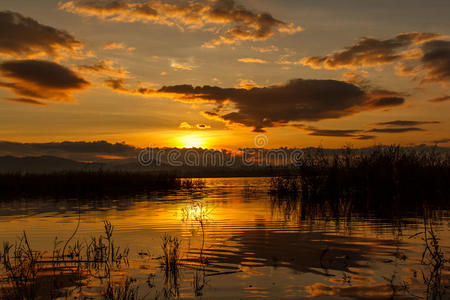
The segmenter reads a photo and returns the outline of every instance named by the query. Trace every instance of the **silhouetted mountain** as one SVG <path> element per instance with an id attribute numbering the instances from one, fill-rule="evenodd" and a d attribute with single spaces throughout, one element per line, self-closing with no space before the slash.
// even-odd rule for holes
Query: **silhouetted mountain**
<path id="1" fill-rule="evenodd" d="M 63 158 L 50 156 L 24 157 L 4 156 L 0 158 L 0 172 L 6 173 L 13 172 L 24 172 L 43 173 L 59 171 L 80 170 L 96 170 L 100 169 L 105 165 L 98 163 L 93 163 L 79 162 Z"/>

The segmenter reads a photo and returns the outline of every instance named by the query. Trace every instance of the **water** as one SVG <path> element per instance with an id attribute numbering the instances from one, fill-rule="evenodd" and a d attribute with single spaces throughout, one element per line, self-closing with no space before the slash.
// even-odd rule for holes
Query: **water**
<path id="1" fill-rule="evenodd" d="M 19 201 L 0 203 L 0 240 L 14 242 L 25 230 L 33 249 L 52 251 L 56 237 L 62 241 L 67 240 L 80 222 L 74 240 L 85 241 L 104 233 L 103 220 L 109 220 L 114 226 L 114 241 L 117 246 L 130 248 L 128 263 L 113 267 L 106 280 L 94 272 L 83 274 L 82 279 L 57 287 L 67 295 L 57 294 L 63 298 L 102 298 L 108 281 L 115 286 L 124 285 L 125 280 L 131 278 L 140 298 L 151 299 L 177 298 L 230 299 L 300 299 L 304 298 L 385 299 L 394 295 L 404 299 L 426 297 L 426 288 L 436 283 L 425 284 L 431 266 L 422 264 L 421 259 L 425 246 L 422 235 L 412 236 L 424 230 L 424 219 L 405 213 L 403 218 L 394 220 L 371 217 L 369 213 L 356 213 L 338 218 L 323 212 L 318 213 L 304 212 L 299 204 L 276 201 L 267 194 L 268 178 L 224 178 L 218 179 L 206 179 L 206 187 L 199 191 L 187 191 L 130 199 L 113 199 L 98 201 L 57 200 Z M 160 269 L 161 237 L 165 234 L 180 238 L 182 264 L 176 278 Z M 449 220 L 446 210 L 434 214 L 433 229 L 440 239 L 440 249 L 447 259 L 450 255 Z M 443 268 L 441 278 L 441 292 L 449 283 L 449 269 Z M 51 287 L 40 294 L 44 298 L 49 298 Z"/>

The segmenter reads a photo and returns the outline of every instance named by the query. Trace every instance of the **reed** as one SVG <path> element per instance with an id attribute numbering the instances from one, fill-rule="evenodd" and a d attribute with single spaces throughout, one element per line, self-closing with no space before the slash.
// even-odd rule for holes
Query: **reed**
<path id="1" fill-rule="evenodd" d="M 115 284 L 109 281 L 103 293 L 103 300 L 136 300 L 140 299 L 138 296 L 138 288 L 135 284 L 136 280 L 131 278 L 127 277 L 125 282 L 119 284 Z"/>
<path id="2" fill-rule="evenodd" d="M 348 148 L 339 154 L 329 155 L 323 150 L 319 149 L 302 157 L 297 163 L 296 175 L 289 177 L 276 177 L 271 180 L 269 192 L 276 196 L 295 196 L 301 199 L 303 203 L 328 205 L 336 214 L 343 209 L 369 212 L 381 215 L 397 211 L 421 211 L 424 206 L 448 207 L 450 190 L 450 155 L 436 151 L 421 151 L 393 146 L 380 146 L 364 152 Z"/>
<path id="3" fill-rule="evenodd" d="M 162 261 L 162 265 L 164 270 L 166 274 L 170 273 L 175 274 L 179 272 L 179 268 L 181 265 L 181 255 L 180 251 L 181 241 L 177 237 L 173 237 L 165 233 L 162 237 L 162 242 L 161 246 L 163 251 Z"/>
<path id="4" fill-rule="evenodd" d="M 128 263 L 128 248 L 122 249 L 115 245 L 113 237 L 114 228 L 110 222 L 104 221 L 105 234 L 97 237 L 92 237 L 91 241 L 84 242 L 77 240 L 69 244 L 73 237 L 73 234 L 62 248 L 63 243 L 55 239 L 54 248 L 50 256 L 46 253 L 33 249 L 25 232 L 19 239 L 12 244 L 4 242 L 3 247 L 0 251 L 0 273 L 5 275 L 4 281 L 6 285 L 0 295 L 0 299 L 36 299 L 41 295 L 50 293 L 56 298 L 61 295 L 61 291 L 53 289 L 58 286 L 70 285 L 76 285 L 87 274 L 100 278 L 109 278 L 111 269 L 120 267 L 120 263 Z"/>
<path id="5" fill-rule="evenodd" d="M 449 261 L 445 256 L 444 251 L 440 245 L 440 239 L 434 230 L 431 221 L 428 226 L 426 219 L 424 225 L 424 231 L 421 233 L 424 244 L 424 250 L 422 255 L 421 262 L 426 268 L 422 271 L 422 278 L 426 288 L 425 295 L 427 299 L 443 299 L 448 296 L 447 292 L 448 286 L 448 278 L 446 283 L 445 276 L 443 273 L 446 268 Z"/>

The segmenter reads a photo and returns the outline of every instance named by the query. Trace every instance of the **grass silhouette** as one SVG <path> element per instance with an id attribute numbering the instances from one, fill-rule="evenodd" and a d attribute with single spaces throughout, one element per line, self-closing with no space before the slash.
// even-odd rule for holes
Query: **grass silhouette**
<path id="1" fill-rule="evenodd" d="M 157 174 L 148 172 L 101 171 L 76 171 L 58 172 L 45 174 L 29 173 L 18 173 L 0 174 L 0 180 L 1 198 L 26 197 L 39 197 L 43 196 L 56 197 L 103 197 L 120 195 L 141 194 L 150 192 L 193 187 L 198 188 L 201 186 L 191 181 L 187 183 L 173 175 L 166 173 Z"/>

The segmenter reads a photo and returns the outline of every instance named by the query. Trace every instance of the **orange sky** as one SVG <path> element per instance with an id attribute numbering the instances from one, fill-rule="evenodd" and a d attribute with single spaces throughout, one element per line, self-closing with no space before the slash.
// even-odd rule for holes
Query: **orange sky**
<path id="1" fill-rule="evenodd" d="M 433 0 L 424 5 L 422 1 L 356 1 L 240 0 L 151 1 L 124 1 L 46 0 L 31 2 L 4 0 L 0 4 L 0 85 L 0 140 L 23 142 L 92 141 L 125 142 L 136 146 L 201 147 L 234 149 L 254 146 L 255 135 L 264 134 L 269 148 L 314 146 L 337 147 L 352 145 L 356 147 L 378 144 L 436 144 L 449 147 L 450 130 L 448 124 L 450 108 L 450 49 L 448 12 L 450 8 L 448 1 Z"/>

